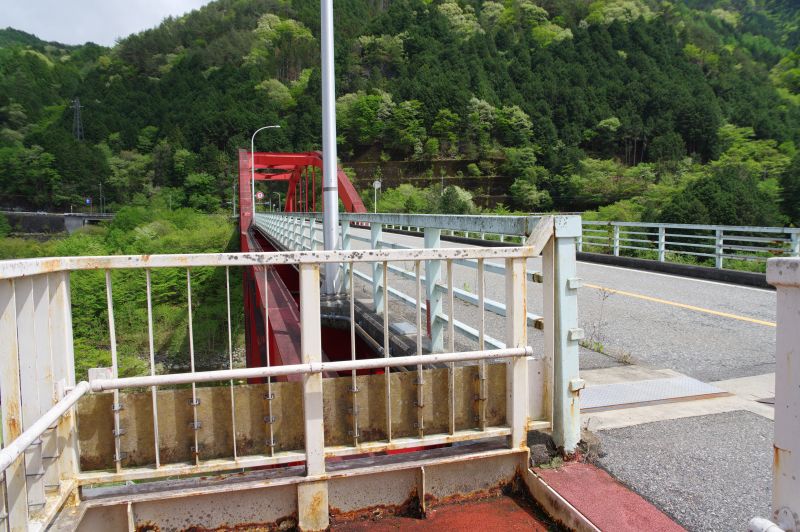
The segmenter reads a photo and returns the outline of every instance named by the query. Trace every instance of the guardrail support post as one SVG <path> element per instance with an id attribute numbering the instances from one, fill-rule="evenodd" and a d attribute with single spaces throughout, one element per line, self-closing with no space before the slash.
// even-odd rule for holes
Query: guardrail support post
<path id="1" fill-rule="evenodd" d="M 22 434 L 22 417 L 19 357 L 17 337 L 17 319 L 14 282 L 10 280 L 0 280 L 0 339 L 0 363 L 2 367 L 0 374 L 0 409 L 3 441 L 11 442 Z M 0 511 L 5 511 L 8 530 L 28 530 L 28 507 L 25 460 L 24 456 L 18 459 L 5 471 L 5 475 L 0 474 L 0 497 L 5 492 L 7 507 L 0 500 Z"/>
<path id="2" fill-rule="evenodd" d="M 620 227 L 614 224 L 613 229 L 613 256 L 619 256 L 620 248 Z"/>
<path id="3" fill-rule="evenodd" d="M 666 238 L 666 228 L 663 226 L 659 226 L 658 231 L 658 262 L 665 262 Z"/>
<path id="4" fill-rule="evenodd" d="M 791 232 L 791 256 L 796 257 L 800 256 L 800 235 L 796 232 Z"/>
<path id="5" fill-rule="evenodd" d="M 318 264 L 300 264 L 300 298 L 301 352 L 303 364 L 321 363 L 322 350 L 321 345 L 320 296 L 320 269 Z M 321 372 L 303 375 L 303 405 L 306 463 L 306 475 L 313 477 L 325 474 L 323 406 L 323 385 Z M 298 525 L 301 530 L 326 530 L 329 524 L 327 481 L 323 480 L 298 484 Z"/>
<path id="6" fill-rule="evenodd" d="M 342 249 L 347 251 L 351 250 L 352 245 L 350 227 L 350 221 L 341 221 L 341 233 Z M 343 293 L 348 293 L 350 289 L 349 282 L 349 269 L 353 267 L 352 263 L 342 263 L 342 271 L 340 283 L 340 288 Z"/>
<path id="7" fill-rule="evenodd" d="M 426 286 L 427 328 L 429 337 L 431 341 L 431 353 L 443 352 L 444 328 L 444 323 L 437 317 L 443 313 L 443 303 L 442 294 L 435 288 L 441 279 L 441 260 L 430 260 L 425 262 Z M 425 228 L 424 233 L 424 248 L 429 249 L 437 249 L 441 247 L 441 229 Z M 451 315 L 449 319 L 455 319 Z"/>
<path id="8" fill-rule="evenodd" d="M 386 297 L 384 288 L 385 280 L 383 274 L 382 263 L 375 262 L 372 267 L 373 310 L 379 315 L 383 313 L 383 298 Z M 370 239 L 371 249 L 377 250 L 381 248 L 382 234 L 382 224 L 371 223 L 370 228 Z"/>
<path id="9" fill-rule="evenodd" d="M 800 491 L 800 348 L 800 263 L 800 258 L 780 258 L 767 260 L 767 281 L 777 288 L 777 311 L 774 446 L 772 505 L 774 522 L 783 530 L 800 530 L 800 500 L 797 496 Z"/>
<path id="10" fill-rule="evenodd" d="M 715 267 L 719 269 L 723 269 L 723 253 L 724 247 L 723 230 L 718 228 L 715 232 Z"/>
<path id="11" fill-rule="evenodd" d="M 526 259 L 506 259 L 505 289 L 506 293 L 506 347 L 526 347 L 528 343 L 527 334 L 527 311 Z M 510 442 L 510 447 L 515 449 L 527 447 L 528 400 L 528 363 L 526 357 L 516 357 L 507 363 L 506 390 L 506 419 L 511 429 Z"/>
<path id="12" fill-rule="evenodd" d="M 574 452 L 580 440 L 580 415 L 579 394 L 584 382 L 579 378 L 579 342 L 583 337 L 583 331 L 578 325 L 577 292 L 578 283 L 575 252 L 575 241 L 581 230 L 579 217 L 555 217 L 555 234 L 547 245 L 553 258 L 552 276 L 545 279 L 545 289 L 553 291 L 552 319 L 553 401 L 553 437 L 557 446 L 563 449 L 565 453 L 570 454 Z"/>

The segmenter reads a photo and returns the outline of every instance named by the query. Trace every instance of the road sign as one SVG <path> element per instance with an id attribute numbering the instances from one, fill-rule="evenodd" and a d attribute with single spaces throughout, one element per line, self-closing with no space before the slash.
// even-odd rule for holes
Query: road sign
<path id="1" fill-rule="evenodd" d="M 256 193 L 256 197 L 258 200 L 262 200 L 264 197 L 264 193 L 260 191 Z"/>
<path id="2" fill-rule="evenodd" d="M 92 201 L 92 198 L 88 197 L 85 200 L 85 204 L 87 205 L 91 205 Z"/>
<path id="3" fill-rule="evenodd" d="M 381 181 L 379 180 L 375 180 L 373 183 L 373 187 L 377 190 L 381 188 Z"/>

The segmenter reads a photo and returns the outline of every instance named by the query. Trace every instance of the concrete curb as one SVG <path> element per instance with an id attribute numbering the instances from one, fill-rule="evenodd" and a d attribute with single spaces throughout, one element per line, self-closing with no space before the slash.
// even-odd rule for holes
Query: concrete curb
<path id="1" fill-rule="evenodd" d="M 577 261 L 619 266 L 628 268 L 665 273 L 675 275 L 722 282 L 759 288 L 774 289 L 766 280 L 766 275 L 760 273 L 729 270 L 682 264 L 663 262 L 652 260 L 592 253 L 577 252 Z"/>

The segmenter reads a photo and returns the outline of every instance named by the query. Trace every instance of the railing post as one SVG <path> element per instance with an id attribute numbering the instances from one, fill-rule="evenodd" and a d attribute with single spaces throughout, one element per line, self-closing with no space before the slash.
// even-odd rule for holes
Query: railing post
<path id="1" fill-rule="evenodd" d="M 724 245 L 723 230 L 718 228 L 715 232 L 715 267 L 719 269 L 723 269 L 723 257 Z"/>
<path id="2" fill-rule="evenodd" d="M 75 383 L 73 341 L 70 288 L 70 272 L 59 272 L 50 275 L 50 306 L 51 312 L 50 319 L 52 335 L 51 341 L 54 372 L 57 388 L 61 393 L 67 387 L 73 387 Z M 70 411 L 63 418 L 58 427 L 58 436 L 61 446 L 59 464 L 59 469 L 62 480 L 72 480 L 79 473 L 78 437 L 74 411 Z M 62 398 L 56 397 L 57 401 Z"/>
<path id="3" fill-rule="evenodd" d="M 308 222 L 309 228 L 308 247 L 310 251 L 314 251 L 316 247 L 315 239 L 316 227 L 315 218 L 310 218 Z M 305 236 L 302 240 L 303 244 L 300 249 L 305 249 Z"/>
<path id="4" fill-rule="evenodd" d="M 441 260 L 430 260 L 425 262 L 426 282 L 427 331 L 431 342 L 431 353 L 443 352 L 444 324 L 438 317 L 443 313 L 443 305 L 442 294 L 435 288 L 441 279 Z M 424 228 L 424 249 L 438 249 L 441 245 L 441 230 L 434 228 Z M 455 318 L 451 315 L 450 320 Z"/>
<path id="5" fill-rule="evenodd" d="M 2 369 L 0 373 L 0 409 L 3 441 L 11 442 L 22 434 L 22 414 L 20 376 L 20 366 L 17 335 L 17 308 L 14 281 L 2 279 L 0 285 L 0 358 Z M 23 531 L 28 529 L 28 506 L 25 458 L 21 457 L 7 468 L 4 475 L 0 474 L 0 497 L 4 491 L 8 506 L 4 506 L 0 500 L 0 510 L 6 514 L 6 522 L 3 527 L 7 526 L 9 531 Z"/>
<path id="6" fill-rule="evenodd" d="M 341 233 L 342 249 L 347 251 L 351 250 L 352 245 L 351 238 L 350 225 L 349 221 L 341 221 Z M 349 283 L 349 269 L 353 267 L 351 263 L 342 263 L 341 286 L 341 291 L 347 294 L 350 288 Z"/>
<path id="7" fill-rule="evenodd" d="M 300 264 L 300 312 L 301 334 L 301 355 L 303 364 L 321 363 L 322 354 L 321 341 L 320 297 L 320 268 L 318 264 Z M 306 476 L 315 477 L 325 474 L 323 406 L 323 388 L 322 375 L 320 372 L 303 375 L 303 407 L 306 462 Z M 299 529 L 304 530 L 325 530 L 329 525 L 327 481 L 319 480 L 298 484 L 298 503 Z"/>
<path id="8" fill-rule="evenodd" d="M 666 227 L 662 225 L 658 227 L 658 262 L 665 262 L 666 240 Z"/>
<path id="9" fill-rule="evenodd" d="M 791 256 L 796 257 L 800 256 L 800 235 L 796 232 L 791 232 Z"/>
<path id="10" fill-rule="evenodd" d="M 19 354 L 22 427 L 26 431 L 41 415 L 38 383 L 39 375 L 37 368 L 37 350 L 36 345 L 34 277 L 14 281 L 17 312 L 17 339 Z M 42 440 L 26 449 L 25 458 L 26 480 L 28 492 L 28 506 L 34 510 L 43 507 L 46 501 L 44 491 L 44 473 L 42 461 Z"/>
<path id="11" fill-rule="evenodd" d="M 583 382 L 579 377 L 579 342 L 583 337 L 583 330 L 578 327 L 577 302 L 577 289 L 580 285 L 580 280 L 577 276 L 575 250 L 575 240 L 581 231 L 580 218 L 576 216 L 555 217 L 555 234 L 548 244 L 552 249 L 553 265 L 552 272 L 553 308 L 552 327 L 553 341 L 553 437 L 557 446 L 563 449 L 565 453 L 570 454 L 574 452 L 580 440 L 579 392 L 583 387 Z M 546 284 L 551 279 L 545 279 Z"/>
<path id="12" fill-rule="evenodd" d="M 620 227 L 617 225 L 613 225 L 613 240 L 612 244 L 613 248 L 613 256 L 619 256 L 620 248 Z"/>
<path id="13" fill-rule="evenodd" d="M 372 266 L 373 310 L 378 314 L 382 314 L 383 310 L 383 298 L 385 297 L 384 284 L 385 280 L 383 276 L 383 269 L 381 263 L 375 262 Z M 370 226 L 371 248 L 380 250 L 382 238 L 382 224 L 372 223 Z"/>
<path id="14" fill-rule="evenodd" d="M 800 263 L 800 258 L 776 258 L 767 261 L 767 281 L 777 288 L 777 312 L 775 390 L 774 448 L 772 501 L 773 519 L 782 530 L 798 530 L 800 523 L 797 517 L 800 513 L 800 500 L 797 495 L 800 491 L 800 348 Z"/>
<path id="15" fill-rule="evenodd" d="M 46 413 L 56 402 L 51 339 L 52 341 L 50 302 L 49 275 L 38 275 L 32 278 L 34 294 L 34 318 L 37 380 L 40 414 Z M 42 436 L 42 464 L 44 475 L 44 485 L 46 490 L 57 489 L 60 485 L 57 459 L 59 454 L 57 436 L 55 429 L 49 429 Z"/>
<path id="16" fill-rule="evenodd" d="M 505 289 L 506 293 L 506 347 L 524 347 L 528 346 L 527 331 L 527 297 L 526 258 L 506 259 Z M 528 402 L 528 363 L 526 357 L 516 357 L 507 363 L 506 388 L 506 419 L 511 429 L 510 442 L 510 447 L 515 449 L 527 447 Z"/>

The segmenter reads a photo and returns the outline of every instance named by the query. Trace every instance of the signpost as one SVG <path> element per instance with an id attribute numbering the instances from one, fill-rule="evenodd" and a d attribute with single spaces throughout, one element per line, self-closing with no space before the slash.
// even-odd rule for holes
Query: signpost
<path id="1" fill-rule="evenodd" d="M 379 189 L 381 189 L 382 184 L 380 180 L 376 180 L 373 182 L 374 194 L 374 212 L 377 213 L 377 194 Z"/>

